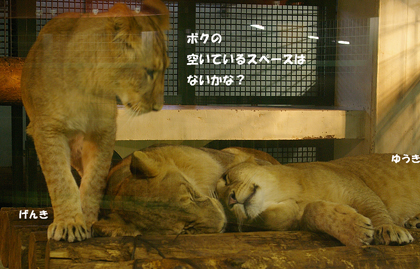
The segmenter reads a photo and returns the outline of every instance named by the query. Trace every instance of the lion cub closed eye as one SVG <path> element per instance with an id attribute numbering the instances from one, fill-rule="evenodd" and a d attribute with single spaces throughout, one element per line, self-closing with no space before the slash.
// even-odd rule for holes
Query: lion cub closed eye
<path id="1" fill-rule="evenodd" d="M 164 30 L 169 28 L 169 11 L 160 0 L 144 0 L 141 14 L 130 10 L 125 4 L 117 3 L 107 13 L 87 14 L 65 13 L 54 18 L 44 26 L 26 59 L 22 74 L 21 85 L 23 103 L 30 120 L 27 133 L 33 137 L 40 164 L 46 180 L 54 212 L 54 222 L 49 226 L 48 237 L 56 240 L 79 241 L 91 237 L 91 226 L 97 220 L 100 201 L 102 197 L 115 143 L 117 107 L 116 100 L 117 96 L 132 114 L 136 115 L 161 109 L 163 104 L 164 72 L 169 63 L 166 51 Z M 70 164 L 77 169 L 82 178 L 80 191 L 71 174 Z"/>
<path id="2" fill-rule="evenodd" d="M 324 232 L 333 236 L 346 245 L 357 246 L 369 244 L 399 245 L 413 242 L 413 238 L 405 228 L 420 227 L 418 215 L 420 211 L 420 169 L 416 164 L 402 162 L 393 164 L 391 154 L 373 154 L 362 156 L 344 158 L 329 162 L 319 162 L 282 165 L 260 166 L 251 162 L 239 164 L 228 171 L 218 183 L 217 192 L 228 208 L 233 211 L 239 225 L 259 225 L 256 229 L 273 230 L 296 230 L 300 229 Z"/>

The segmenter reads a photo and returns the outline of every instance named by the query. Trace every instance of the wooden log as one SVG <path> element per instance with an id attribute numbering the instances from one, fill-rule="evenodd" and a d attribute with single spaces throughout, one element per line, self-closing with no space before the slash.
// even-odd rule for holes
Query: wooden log
<path id="1" fill-rule="evenodd" d="M 13 58 L 10 57 L 6 58 L 0 58 L 0 105 L 22 105 L 20 86 L 21 75 L 24 62 L 24 58 Z"/>
<path id="2" fill-rule="evenodd" d="M 340 242 L 326 235 L 307 232 L 252 232 L 248 233 L 236 233 L 214 234 L 167 236 L 119 237 L 111 237 L 93 238 L 80 242 L 70 243 L 62 241 L 49 241 L 47 245 L 47 250 L 46 257 L 50 259 L 68 259 L 76 261 L 91 261 L 95 260 L 108 261 L 126 261 L 132 259 L 156 259 L 164 257 L 167 258 L 188 258 L 200 256 L 211 256 L 217 254 L 230 254 L 247 253 L 253 249 L 270 252 L 291 249 L 308 249 L 322 247 L 343 246 Z"/>
<path id="3" fill-rule="evenodd" d="M 98 268 L 132 268 L 132 259 L 144 259 L 181 258 L 209 257 L 224 254 L 236 255 L 240 253 L 248 253 L 256 249 L 262 252 L 273 252 L 285 249 L 309 249 L 324 246 L 342 246 L 340 242 L 326 235 L 304 232 L 262 232 L 258 233 L 244 233 L 238 234 L 234 233 L 218 234 L 167 236 L 146 236 L 138 238 L 130 237 L 109 238 L 111 237 L 94 238 L 81 242 L 73 243 L 49 241 L 47 245 L 46 256 L 46 268 L 93 268 L 94 264 Z"/>
<path id="4" fill-rule="evenodd" d="M 55 259 L 50 261 L 50 266 L 46 268 L 75 269 L 116 269 L 114 268 L 123 269 L 133 269 L 134 260 L 121 262 L 114 262 L 94 261 L 82 263 L 75 263 L 70 260 L 67 260 Z M 150 269 L 154 268 L 158 268 L 156 267 L 150 267 Z"/>
<path id="5" fill-rule="evenodd" d="M 416 245 L 416 250 L 409 249 L 407 254 L 407 246 L 382 246 L 352 247 L 335 247 L 306 250 L 290 250 L 282 251 L 269 255 L 265 254 L 235 255 L 229 255 L 183 259 L 170 258 L 172 259 L 140 260 L 121 262 L 97 262 L 75 263 L 70 260 L 52 260 L 49 268 L 65 268 L 78 269 L 109 268 L 130 269 L 134 268 L 161 269 L 183 268 L 188 269 L 206 268 L 210 269 L 237 268 L 247 268 L 251 269 L 258 268 L 309 268 L 307 269 L 330 268 L 335 269 L 362 268 L 367 269 L 372 268 L 393 268 L 397 269 L 416 268 L 420 266 L 419 255 L 411 255 L 415 252 L 418 252 L 419 245 Z"/>
<path id="6" fill-rule="evenodd" d="M 22 242 L 22 233 L 20 237 L 14 233 L 20 232 L 22 228 L 26 227 L 27 228 L 24 232 L 28 233 L 27 235 L 28 237 L 31 231 L 36 231 L 40 229 L 45 229 L 53 220 L 53 213 L 52 208 L 1 208 L 0 213 L 0 238 L 3 240 L 0 240 L 0 258 L 4 267 L 9 267 L 9 256 L 11 255 L 14 257 L 16 253 L 11 254 L 12 251 L 16 251 L 18 252 L 21 250 L 14 250 L 10 244 L 12 239 L 15 246 L 19 245 L 23 243 L 26 248 L 28 247 L 28 242 L 25 238 Z M 20 210 L 28 210 L 28 214 L 32 212 L 32 210 L 38 214 L 41 211 L 45 210 L 48 215 L 48 219 L 28 219 L 29 215 L 25 220 L 24 215 L 19 215 Z"/>
<path id="7" fill-rule="evenodd" d="M 131 237 L 111 238 L 95 238 L 76 243 L 49 241 L 47 245 L 46 262 L 46 268 L 164 268 L 211 268 L 264 268 L 268 267 L 277 268 L 375 268 L 379 267 L 404 268 L 420 268 L 420 231 L 412 230 L 413 237 L 417 240 L 412 244 L 401 246 L 368 246 L 359 248 L 342 246 L 338 241 L 328 236 L 306 232 L 269 232 L 235 233 L 200 235 L 160 236 L 145 236 L 140 239 Z"/>
<path id="8" fill-rule="evenodd" d="M 9 219 L 8 215 L 6 211 L 10 210 L 10 208 L 1 208 L 0 213 L 0 238 L 3 240 L 0 240 L 0 259 L 4 267 L 8 268 L 9 249 L 9 245 L 8 247 L 9 241 L 8 241 L 10 229 L 9 228 Z"/>
<path id="9" fill-rule="evenodd" d="M 48 228 L 48 225 L 33 225 L 29 226 L 11 225 L 11 236 L 9 240 L 9 247 L 10 245 L 9 254 L 9 267 L 19 269 L 17 268 L 28 269 L 29 267 L 28 258 L 29 240 L 30 234 L 35 231 L 42 231 L 46 232 Z"/>
<path id="10" fill-rule="evenodd" d="M 49 266 L 58 260 L 60 262 L 69 262 L 69 264 L 74 263 L 86 264 L 92 261 L 113 262 L 119 262 L 131 260 L 134 247 L 134 237 L 122 237 L 114 238 L 104 237 L 102 238 L 93 238 L 80 242 L 76 242 L 70 243 L 62 241 L 56 241 L 52 240 L 48 241 L 45 255 L 46 259 L 46 268 L 54 268 Z"/>
<path id="11" fill-rule="evenodd" d="M 310 269 L 327 268 L 332 268 L 336 269 L 345 268 L 393 268 L 397 269 L 414 268 L 420 268 L 420 244 L 413 244 L 404 246 L 377 246 L 355 247 L 334 247 L 305 250 L 287 250 L 274 253 L 253 253 L 249 255 L 227 255 L 210 257 L 183 259 L 136 260 L 134 264 L 131 268 L 158 268 L 162 269 L 177 268 L 212 268 L 216 269 L 225 268 L 304 268 Z M 129 266 L 119 268 L 122 269 L 128 269 Z"/>
<path id="12" fill-rule="evenodd" d="M 47 233 L 48 232 L 45 231 L 41 232 L 31 232 L 29 239 L 28 258 L 28 265 L 29 269 L 40 269 L 45 268 L 45 251 L 47 243 Z"/>

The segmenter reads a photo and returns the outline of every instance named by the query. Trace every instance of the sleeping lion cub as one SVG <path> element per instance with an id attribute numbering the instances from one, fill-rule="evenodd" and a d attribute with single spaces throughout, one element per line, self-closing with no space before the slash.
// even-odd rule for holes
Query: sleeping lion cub
<path id="1" fill-rule="evenodd" d="M 117 107 L 116 95 L 133 115 L 161 110 L 163 103 L 164 81 L 164 72 L 169 63 L 166 51 L 166 43 L 163 31 L 169 28 L 169 12 L 165 5 L 158 0 L 144 0 L 141 14 L 131 11 L 126 5 L 118 3 L 106 13 L 94 14 L 65 13 L 54 18 L 44 26 L 26 59 L 22 74 L 21 85 L 23 102 L 30 121 L 26 132 L 33 137 L 40 164 L 46 180 L 54 212 L 54 222 L 48 227 L 48 237 L 56 240 L 79 241 L 91 237 L 91 226 L 97 219 L 100 201 L 102 197 L 115 143 Z M 71 173 L 70 165 L 76 168 L 82 178 L 80 191 Z"/>
<path id="2" fill-rule="evenodd" d="M 218 180 L 228 168 L 252 156 L 261 165 L 267 165 L 274 158 L 263 152 L 238 148 L 229 148 L 222 151 L 206 148 L 197 148 L 179 145 L 158 145 L 134 152 L 110 170 L 107 180 L 106 194 L 103 200 L 103 212 L 105 217 L 94 224 L 93 228 L 97 234 L 104 236 L 129 236 L 159 234 L 220 233 L 225 229 L 226 219 L 223 207 L 214 194 Z"/>
<path id="3" fill-rule="evenodd" d="M 300 163 L 284 165 L 259 166 L 251 162 L 242 163 L 229 170 L 218 183 L 217 192 L 236 217 L 239 225 L 259 225 L 258 229 L 275 230 L 295 230 L 300 229 L 325 232 L 333 236 L 346 245 L 359 246 L 367 244 L 394 244 L 399 245 L 413 242 L 413 238 L 405 228 L 420 228 L 420 168 L 418 164 L 401 162 L 397 163 L 391 162 L 392 154 L 373 154 L 362 156 L 344 158 L 328 162 Z"/>

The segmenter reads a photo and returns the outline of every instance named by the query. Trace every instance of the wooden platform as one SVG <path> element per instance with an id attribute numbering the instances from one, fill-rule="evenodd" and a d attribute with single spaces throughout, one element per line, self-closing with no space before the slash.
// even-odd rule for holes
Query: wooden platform
<path id="1" fill-rule="evenodd" d="M 287 106 L 259 107 L 219 106 L 187 106 L 165 105 L 160 113 L 149 113 L 136 118 L 125 112 L 125 108 L 120 106 L 118 110 L 117 127 L 117 140 L 224 140 L 291 140 L 314 139 L 365 139 L 366 112 L 362 110 L 351 110 L 344 108 L 331 107 L 325 108 L 316 107 L 294 108 Z M 20 79 L 25 58 L 0 58 L 0 105 L 21 105 Z M 163 129 L 172 131 L 168 132 L 162 132 Z"/>
<path id="2" fill-rule="evenodd" d="M 35 259 L 39 263 L 39 258 L 30 257 L 36 253 L 35 249 L 29 251 L 30 239 L 33 232 L 38 232 L 45 233 L 49 225 L 53 220 L 53 212 L 51 208 L 1 208 L 0 213 L 0 258 L 4 267 L 9 268 L 29 268 L 29 259 Z M 42 219 L 38 217 L 37 219 L 30 219 L 32 211 L 38 216 L 40 211 L 46 211 L 48 215 L 47 219 Z M 42 236 L 44 242 L 41 248 L 45 249 L 46 241 L 46 234 Z M 28 209 L 28 213 L 25 220 L 25 214 L 19 214 L 22 210 L 23 213 Z M 30 267 L 34 269 L 39 267 Z M 45 265 L 45 261 L 41 264 Z M 45 250 L 44 253 L 45 258 Z"/>
<path id="3" fill-rule="evenodd" d="M 403 246 L 382 246 L 346 247 L 336 240 L 326 235 L 307 232 L 265 232 L 194 235 L 126 237 L 112 238 L 93 238 L 82 242 L 72 243 L 51 241 L 47 243 L 45 223 L 37 223 L 33 220 L 19 220 L 15 219 L 20 209 L 3 208 L 0 212 L 0 223 L 1 227 L 0 242 L 1 259 L 5 266 L 11 268 L 116 268 L 120 269 L 139 268 L 297 268 L 420 268 L 420 230 L 411 230 L 415 243 Z"/>
<path id="4" fill-rule="evenodd" d="M 325 139 L 365 139 L 365 129 L 366 113 L 362 111 L 352 111 L 330 107 L 326 109 L 318 108 L 268 107 L 200 106 L 187 106 L 165 105 L 162 110 L 157 113 L 148 113 L 138 117 L 134 117 L 125 111 L 121 105 L 118 109 L 116 140 L 162 140 L 166 141 L 173 140 L 284 140 Z M 163 133 L 162 130 L 170 130 Z"/>

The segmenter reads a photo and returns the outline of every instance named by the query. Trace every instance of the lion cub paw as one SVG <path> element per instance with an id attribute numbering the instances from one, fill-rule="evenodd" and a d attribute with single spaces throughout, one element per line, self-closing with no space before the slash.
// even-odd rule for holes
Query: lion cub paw
<path id="1" fill-rule="evenodd" d="M 373 226 L 370 219 L 358 213 L 352 208 L 346 206 L 340 205 L 335 208 L 336 212 L 340 213 L 340 217 L 335 224 L 339 226 L 339 235 L 335 236 L 344 244 L 348 246 L 359 246 L 368 245 L 372 242 L 374 234 Z"/>
<path id="2" fill-rule="evenodd" d="M 374 240 L 375 244 L 388 245 L 401 245 L 410 243 L 414 241 L 413 237 L 411 235 L 405 228 L 392 224 L 386 224 L 375 228 Z"/>
<path id="3" fill-rule="evenodd" d="M 71 220 L 58 220 L 54 219 L 53 223 L 48 227 L 48 239 L 53 239 L 57 241 L 64 240 L 70 242 L 78 241 L 82 241 L 86 239 L 91 237 L 91 231 L 87 228 L 85 223 L 82 218 L 75 218 Z"/>
<path id="4" fill-rule="evenodd" d="M 409 219 L 404 223 L 404 227 L 409 229 L 414 228 L 420 228 L 420 214 L 419 214 L 414 217 Z"/>

